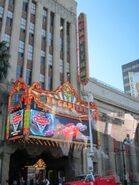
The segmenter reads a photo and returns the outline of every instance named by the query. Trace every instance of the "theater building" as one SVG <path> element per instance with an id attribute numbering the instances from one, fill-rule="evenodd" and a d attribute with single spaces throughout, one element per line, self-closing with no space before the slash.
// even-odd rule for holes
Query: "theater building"
<path id="1" fill-rule="evenodd" d="M 65 180 L 72 180 L 71 178 L 84 173 L 88 173 L 90 162 L 88 159 L 88 153 L 90 144 L 88 114 L 88 103 L 79 97 L 79 93 L 77 93 L 69 82 L 65 82 L 62 86 L 58 87 L 55 91 L 44 90 L 40 87 L 38 82 L 33 84 L 29 87 L 20 79 L 15 84 L 10 93 L 8 107 L 8 120 L 7 125 L 4 119 L 0 116 L 1 121 L 0 134 L 1 132 L 0 163 L 0 175 L 3 184 L 7 178 L 10 180 L 10 184 L 13 180 L 19 179 L 22 175 L 27 180 L 33 178 L 34 182 L 38 177 L 42 178 L 46 176 L 50 179 L 51 183 L 55 183 L 58 177 L 61 177 Z M 137 184 L 139 181 L 138 161 L 139 153 L 139 116 L 138 109 L 139 103 L 136 99 L 108 86 L 95 79 L 90 78 L 88 83 L 83 89 L 87 91 L 89 88 L 93 94 L 94 100 L 90 105 L 91 117 L 93 140 L 93 149 L 94 153 L 93 160 L 94 173 L 101 176 L 106 176 L 113 175 L 119 180 L 123 181 L 127 177 Z M 6 105 L 3 104 L 0 114 L 6 112 Z"/>
<path id="2" fill-rule="evenodd" d="M 14 84 L 9 95 L 8 108 L 8 112 L 5 141 L 1 147 L 0 151 L 1 157 L 1 171 L 2 185 L 8 178 L 11 185 L 15 180 L 18 181 L 22 176 L 27 181 L 33 179 L 35 183 L 38 179 L 42 179 L 48 177 L 51 183 L 55 184 L 60 176 L 65 180 L 72 179 L 70 178 L 83 173 L 88 173 L 87 157 L 89 144 L 90 142 L 88 120 L 88 110 L 91 112 L 91 121 L 96 122 L 98 114 L 96 104 L 92 102 L 88 103 L 85 101 L 81 100 L 76 91 L 68 81 L 54 91 L 47 90 L 43 90 L 38 82 L 34 82 L 29 88 L 22 79 L 18 79 Z"/>

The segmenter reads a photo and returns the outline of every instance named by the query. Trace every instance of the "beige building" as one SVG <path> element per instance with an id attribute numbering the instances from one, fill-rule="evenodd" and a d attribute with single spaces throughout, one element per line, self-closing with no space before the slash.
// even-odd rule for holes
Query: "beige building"
<path id="1" fill-rule="evenodd" d="M 69 80 L 76 89 L 77 87 L 77 57 L 76 50 L 77 46 L 76 39 L 76 9 L 77 3 L 73 0 L 68 1 L 62 0 L 0 0 L 0 41 L 4 40 L 8 42 L 9 47 L 11 56 L 10 59 L 11 68 L 10 68 L 8 77 L 8 81 L 14 81 L 20 77 L 23 78 L 27 85 L 29 85 L 33 82 L 39 81 L 42 87 L 50 90 L 55 88 L 63 83 L 64 81 Z"/>
<path id="2" fill-rule="evenodd" d="M 99 113 L 98 120 L 95 126 L 93 123 L 94 128 L 97 132 L 100 147 L 96 150 L 94 146 L 94 171 L 100 175 L 104 176 L 109 175 L 115 175 L 118 180 L 124 181 L 125 179 L 132 182 L 134 184 L 139 184 L 139 165 L 138 161 L 139 155 L 139 100 L 124 93 L 98 80 L 93 78 L 89 78 L 88 84 L 81 89 L 81 94 L 86 94 L 90 95 L 93 95 L 94 102 L 96 103 Z M 94 142 L 95 144 L 95 137 Z"/>

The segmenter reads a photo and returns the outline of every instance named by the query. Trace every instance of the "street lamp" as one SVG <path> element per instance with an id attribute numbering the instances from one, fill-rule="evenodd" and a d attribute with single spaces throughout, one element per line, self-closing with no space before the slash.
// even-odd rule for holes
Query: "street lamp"
<path id="1" fill-rule="evenodd" d="M 87 99 L 88 107 L 88 116 L 89 130 L 90 144 L 89 153 L 89 157 L 91 160 L 91 166 L 89 166 L 89 170 L 92 175 L 94 171 L 93 160 L 94 156 L 93 145 L 93 139 L 92 130 L 91 115 L 90 102 L 94 101 L 93 100 L 93 96 L 91 92 L 92 91 L 86 92 L 83 91 L 82 94 L 85 99 Z M 93 109 L 92 111 L 94 111 Z"/>

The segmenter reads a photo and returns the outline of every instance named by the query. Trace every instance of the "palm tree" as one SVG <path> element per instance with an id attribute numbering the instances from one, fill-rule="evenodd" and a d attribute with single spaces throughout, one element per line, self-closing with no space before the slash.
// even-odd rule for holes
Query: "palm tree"
<path id="1" fill-rule="evenodd" d="M 9 61 L 10 53 L 9 55 L 9 50 L 7 46 L 7 42 L 3 41 L 1 42 L 0 43 L 0 82 L 1 82 L 5 79 L 6 79 L 8 73 L 8 69 L 10 66 Z"/>

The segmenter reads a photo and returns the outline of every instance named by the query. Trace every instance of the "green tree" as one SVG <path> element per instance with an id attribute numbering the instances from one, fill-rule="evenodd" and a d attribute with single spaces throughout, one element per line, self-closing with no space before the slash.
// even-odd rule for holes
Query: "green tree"
<path id="1" fill-rule="evenodd" d="M 10 53 L 9 55 L 9 50 L 7 46 L 7 42 L 3 41 L 1 42 L 0 43 L 0 82 L 1 82 L 5 79 L 6 79 L 8 72 L 9 67 L 10 67 L 9 61 Z"/>

